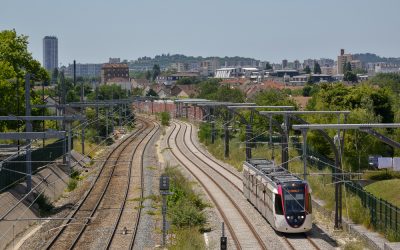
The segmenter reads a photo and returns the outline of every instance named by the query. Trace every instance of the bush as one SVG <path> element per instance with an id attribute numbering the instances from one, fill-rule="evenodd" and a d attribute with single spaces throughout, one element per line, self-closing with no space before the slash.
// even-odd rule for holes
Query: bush
<path id="1" fill-rule="evenodd" d="M 78 181 L 75 179 L 70 179 L 68 183 L 67 190 L 70 192 L 74 190 L 77 186 L 78 185 Z"/>
<path id="2" fill-rule="evenodd" d="M 40 216 L 44 216 L 49 215 L 54 207 L 53 206 L 49 200 L 44 194 L 40 194 L 37 198 L 35 203 L 39 206 Z"/>
<path id="3" fill-rule="evenodd" d="M 168 112 L 161 112 L 160 114 L 161 124 L 164 126 L 169 126 L 170 122 L 170 113 Z"/>
<path id="4" fill-rule="evenodd" d="M 195 227 L 201 227 L 206 224 L 206 218 L 203 212 L 204 209 L 208 206 L 192 188 L 192 183 L 189 182 L 177 168 L 171 167 L 166 167 L 166 173 L 170 178 L 170 190 L 173 194 L 169 196 L 167 200 L 168 206 L 168 216 L 171 220 L 172 224 L 178 228 Z"/>
<path id="5" fill-rule="evenodd" d="M 202 123 L 199 128 L 198 137 L 200 141 L 201 142 L 207 144 L 210 142 L 211 132 L 211 124 L 207 123 Z"/>

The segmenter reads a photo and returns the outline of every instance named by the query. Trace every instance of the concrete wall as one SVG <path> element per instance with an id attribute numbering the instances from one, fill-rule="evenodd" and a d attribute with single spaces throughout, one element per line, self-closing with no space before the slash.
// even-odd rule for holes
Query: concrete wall
<path id="1" fill-rule="evenodd" d="M 50 176 L 46 179 L 47 181 L 43 183 L 36 189 L 39 193 L 43 191 L 43 194 L 47 196 L 50 201 L 53 201 L 59 198 L 66 188 L 69 179 L 68 172 L 59 164 L 54 164 L 40 171 L 32 177 L 32 187 L 34 187 L 45 177 L 50 174 Z M 7 245 L 12 243 L 14 236 L 23 233 L 26 228 L 36 223 L 37 221 L 32 220 L 30 221 L 0 221 L 0 249 L 5 249 Z M 14 206 L 24 195 L 25 183 L 21 183 L 0 194 L 0 217 L 1 217 Z M 30 195 L 11 212 L 5 219 L 30 218 L 38 218 L 39 216 L 38 205 L 32 205 L 32 201 L 34 200 L 34 196 Z"/>

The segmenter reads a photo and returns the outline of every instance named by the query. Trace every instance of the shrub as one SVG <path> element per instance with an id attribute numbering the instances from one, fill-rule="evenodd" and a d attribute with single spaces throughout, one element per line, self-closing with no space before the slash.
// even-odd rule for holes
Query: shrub
<path id="1" fill-rule="evenodd" d="M 170 113 L 168 112 L 161 112 L 160 114 L 161 124 L 164 126 L 169 126 L 170 122 Z"/>
<path id="2" fill-rule="evenodd" d="M 203 210 L 208 206 L 192 188 L 192 183 L 189 182 L 177 168 L 171 167 L 166 167 L 166 173 L 170 178 L 170 190 L 173 194 L 169 196 L 167 200 L 168 206 L 168 216 L 171 220 L 172 224 L 178 228 L 197 227 L 201 227 L 206 224 L 206 218 Z"/>
<path id="3" fill-rule="evenodd" d="M 77 186 L 78 185 L 78 181 L 75 179 L 70 179 L 68 183 L 68 184 L 67 188 L 69 192 L 73 191 Z"/>
<path id="4" fill-rule="evenodd" d="M 54 207 L 49 200 L 44 194 L 40 194 L 37 198 L 35 203 L 39 206 L 40 215 L 42 216 L 49 215 Z"/>

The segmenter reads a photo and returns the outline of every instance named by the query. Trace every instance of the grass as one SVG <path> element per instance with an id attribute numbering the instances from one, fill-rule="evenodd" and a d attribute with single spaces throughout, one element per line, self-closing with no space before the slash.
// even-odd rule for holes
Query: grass
<path id="1" fill-rule="evenodd" d="M 74 188 L 75 190 L 78 184 L 78 181 L 75 179 L 70 179 L 68 183 L 67 188 L 68 192 L 70 192 L 74 190 Z"/>
<path id="2" fill-rule="evenodd" d="M 344 246 L 344 250 L 363 250 L 364 248 L 364 244 L 360 241 L 351 241 L 353 242 L 349 242 Z"/>
<path id="3" fill-rule="evenodd" d="M 400 206 L 400 179 L 392 179 L 388 180 L 378 181 L 376 182 L 366 186 L 365 189 L 372 194 L 393 204 L 393 205 Z"/>
<path id="4" fill-rule="evenodd" d="M 171 227 L 170 232 L 173 237 L 169 244 L 169 249 L 205 249 L 204 240 L 202 234 L 207 223 L 207 219 L 203 209 L 211 206 L 201 199 L 200 195 L 195 192 L 193 188 L 193 183 L 186 179 L 184 175 L 179 171 L 177 167 L 170 167 L 168 166 L 165 171 L 165 174 L 170 177 L 170 191 L 172 194 L 167 197 L 167 202 L 168 208 L 167 213 L 168 219 L 171 223 Z"/>
<path id="5" fill-rule="evenodd" d="M 70 176 L 70 178 L 68 182 L 67 188 L 68 192 L 70 192 L 74 190 L 78 186 L 78 182 L 84 178 L 82 176 L 81 178 L 80 172 L 76 171 L 73 171 Z"/>
<path id="6" fill-rule="evenodd" d="M 99 145 L 88 140 L 85 140 L 85 154 L 89 154 L 88 156 L 93 159 L 94 157 L 95 159 L 97 152 L 103 148 L 97 146 Z M 82 153 L 82 146 L 81 139 L 79 138 L 75 138 L 73 141 L 73 149 L 78 152 L 81 153 Z"/>
<path id="7" fill-rule="evenodd" d="M 206 249 L 204 241 L 203 235 L 199 233 L 199 229 L 195 227 L 194 228 L 186 229 L 181 229 L 175 230 L 174 235 L 172 242 L 172 245 L 168 247 L 168 249 L 175 250 L 185 250 L 189 249 L 198 250 Z"/>

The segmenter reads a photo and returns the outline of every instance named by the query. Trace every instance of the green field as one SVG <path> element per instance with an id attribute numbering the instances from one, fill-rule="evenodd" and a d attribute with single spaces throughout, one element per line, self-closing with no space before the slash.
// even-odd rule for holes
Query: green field
<path id="1" fill-rule="evenodd" d="M 387 201 L 393 204 L 393 205 L 400 206 L 400 179 L 390 179 L 392 180 L 388 180 L 378 181 L 365 187 L 366 190 L 374 195 Z"/>

